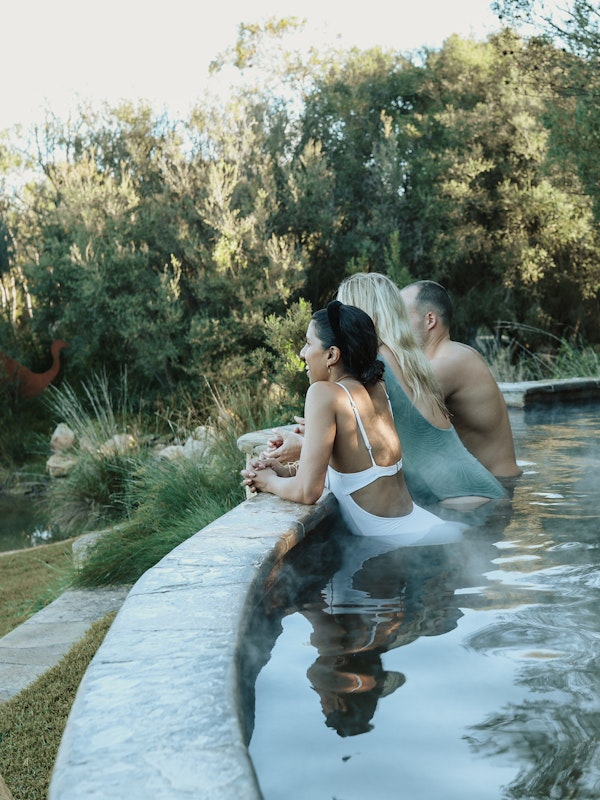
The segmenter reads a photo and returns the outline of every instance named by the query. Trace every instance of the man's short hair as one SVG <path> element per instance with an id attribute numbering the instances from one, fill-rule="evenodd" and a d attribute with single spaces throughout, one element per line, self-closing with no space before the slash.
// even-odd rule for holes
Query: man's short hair
<path id="1" fill-rule="evenodd" d="M 430 280 L 421 280 L 414 283 L 417 288 L 417 292 L 415 301 L 420 310 L 425 313 L 432 309 L 441 319 L 447 328 L 450 328 L 453 316 L 453 307 L 452 302 L 448 293 L 440 284 Z"/>

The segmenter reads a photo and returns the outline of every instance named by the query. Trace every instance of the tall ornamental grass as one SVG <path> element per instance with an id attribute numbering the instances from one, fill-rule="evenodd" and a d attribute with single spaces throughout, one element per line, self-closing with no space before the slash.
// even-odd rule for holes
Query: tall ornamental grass
<path id="1" fill-rule="evenodd" d="M 514 382 L 538 380 L 554 380 L 584 377 L 600 377 L 600 352 L 595 348 L 586 344 L 575 337 L 570 339 L 558 337 L 539 329 L 523 325 L 506 324 L 499 324 L 499 336 L 494 338 L 477 339 L 477 343 L 497 381 L 502 382 Z M 505 341 L 501 334 L 508 326 L 513 333 L 517 329 L 526 343 L 528 337 L 533 337 L 539 342 L 546 339 L 549 345 L 545 348 L 538 346 L 534 349 L 513 337 Z"/>
<path id="2" fill-rule="evenodd" d="M 66 476 L 50 481 L 46 497 L 48 516 L 54 526 L 66 534 L 73 535 L 120 522 L 128 516 L 134 502 L 130 496 L 131 477 L 144 467 L 150 456 L 150 450 L 156 436 L 156 421 L 150 414 L 134 413 L 129 403 L 126 375 L 111 392 L 106 375 L 99 374 L 84 384 L 82 394 L 78 395 L 68 383 L 51 390 L 48 402 L 57 421 L 66 424 L 75 434 L 74 445 L 63 454 L 74 460 L 75 465 Z"/>
<path id="3" fill-rule="evenodd" d="M 76 464 L 67 476 L 53 481 L 47 494 L 51 520 L 73 535 L 94 531 L 102 532 L 86 551 L 85 562 L 74 579 L 77 586 L 131 583 L 176 546 L 242 501 L 245 497 L 239 472 L 244 465 L 244 457 L 237 447 L 237 440 L 243 433 L 291 421 L 282 417 L 280 393 L 269 384 L 227 386 L 219 390 L 211 389 L 211 403 L 204 411 L 205 419 L 201 420 L 191 404 L 177 412 L 171 412 L 156 424 L 160 429 L 148 430 L 146 418 L 131 413 L 121 391 L 117 407 L 102 378 L 86 387 L 87 404 L 81 401 L 69 387 L 56 391 L 53 401 L 57 418 L 67 423 L 77 435 L 73 452 Z M 157 455 L 156 444 L 183 443 L 201 423 L 210 433 L 210 445 L 201 456 L 168 460 Z M 131 438 L 124 450 L 105 444 L 124 434 Z"/>

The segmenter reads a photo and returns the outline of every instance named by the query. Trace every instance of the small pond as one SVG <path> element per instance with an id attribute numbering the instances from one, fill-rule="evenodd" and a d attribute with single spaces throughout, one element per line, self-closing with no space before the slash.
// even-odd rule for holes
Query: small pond
<path id="1" fill-rule="evenodd" d="M 45 511 L 42 498 L 35 494 L 2 494 L 0 496 L 0 552 L 22 549 L 55 541 L 52 531 L 48 530 Z"/>
<path id="2" fill-rule="evenodd" d="M 470 526 L 460 542 L 365 553 L 337 521 L 307 538 L 270 576 L 257 603 L 252 634 L 242 660 L 246 689 L 249 750 L 265 800 L 497 800 L 529 798 L 595 800 L 600 796 L 600 434 L 599 405 L 559 406 L 510 411 L 518 458 L 524 470 L 511 501 L 491 503 L 472 513 L 441 512 Z"/>

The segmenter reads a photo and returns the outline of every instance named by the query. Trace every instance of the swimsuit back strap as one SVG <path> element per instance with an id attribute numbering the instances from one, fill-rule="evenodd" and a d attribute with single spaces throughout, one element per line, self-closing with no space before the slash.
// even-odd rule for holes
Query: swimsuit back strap
<path id="1" fill-rule="evenodd" d="M 383 384 L 384 391 L 387 399 L 390 412 L 393 419 L 393 410 L 390 398 L 388 393 L 385 387 L 385 384 Z"/>
<path id="2" fill-rule="evenodd" d="M 349 399 L 350 404 L 353 410 L 361 436 L 370 456 L 372 466 L 377 466 L 372 453 L 372 447 L 370 443 L 365 430 L 356 405 L 349 390 L 339 380 L 337 383 L 346 393 Z"/>

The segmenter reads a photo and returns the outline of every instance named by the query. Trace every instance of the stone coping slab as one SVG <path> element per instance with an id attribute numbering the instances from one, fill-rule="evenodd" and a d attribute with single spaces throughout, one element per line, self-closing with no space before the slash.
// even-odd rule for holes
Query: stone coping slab
<path id="1" fill-rule="evenodd" d="M 335 509 L 335 499 L 327 493 L 314 507 L 293 503 L 268 495 L 257 495 L 245 501 L 178 546 L 134 584 L 84 676 L 73 705 L 59 749 L 49 789 L 48 800 L 90 800 L 94 798 L 117 800 L 205 800 L 259 800 L 261 795 L 245 742 L 237 658 L 239 637 L 253 611 L 249 602 L 255 586 L 260 586 L 272 567 Z"/>
<path id="2" fill-rule="evenodd" d="M 575 378 L 551 380 L 527 381 L 511 383 L 498 383 L 508 407 L 522 408 L 537 403 L 565 402 L 595 400 L 600 399 L 600 377 L 596 378 Z"/>

